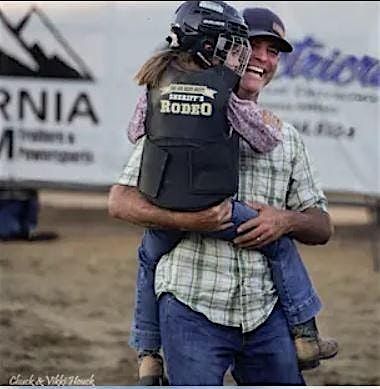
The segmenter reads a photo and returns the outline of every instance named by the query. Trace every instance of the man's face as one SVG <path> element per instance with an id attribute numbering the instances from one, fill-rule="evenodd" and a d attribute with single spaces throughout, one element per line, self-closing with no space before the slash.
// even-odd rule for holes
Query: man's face
<path id="1" fill-rule="evenodd" d="M 279 51 L 274 41 L 269 38 L 260 37 L 250 38 L 250 40 L 252 51 L 248 65 L 244 74 L 240 82 L 239 94 L 242 97 L 248 97 L 257 94 L 257 97 L 260 92 L 271 80 L 273 78 L 276 71 L 279 60 Z"/>

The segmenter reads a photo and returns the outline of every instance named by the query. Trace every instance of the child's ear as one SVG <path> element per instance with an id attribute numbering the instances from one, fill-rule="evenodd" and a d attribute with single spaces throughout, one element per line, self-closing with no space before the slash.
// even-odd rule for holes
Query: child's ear
<path id="1" fill-rule="evenodd" d="M 202 44 L 203 50 L 207 50 L 205 51 L 212 53 L 214 49 L 213 42 L 208 39 L 207 39 L 202 42 Z"/>

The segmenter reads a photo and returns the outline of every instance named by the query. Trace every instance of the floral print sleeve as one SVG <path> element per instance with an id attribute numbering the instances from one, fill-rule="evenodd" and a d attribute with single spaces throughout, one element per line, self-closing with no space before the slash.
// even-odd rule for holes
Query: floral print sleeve
<path id="1" fill-rule="evenodd" d="M 282 125 L 282 121 L 271 112 L 260 107 L 254 102 L 250 100 L 242 100 L 232 93 L 229 102 L 227 114 L 229 121 L 234 130 L 240 134 L 250 145 L 254 150 L 263 153 L 273 150 L 282 139 L 282 135 L 281 131 Z"/>
<path id="2" fill-rule="evenodd" d="M 128 137 L 130 141 L 134 144 L 136 143 L 138 139 L 145 135 L 145 122 L 147 107 L 147 90 L 146 87 L 138 98 L 134 113 L 129 123 L 128 128 Z"/>

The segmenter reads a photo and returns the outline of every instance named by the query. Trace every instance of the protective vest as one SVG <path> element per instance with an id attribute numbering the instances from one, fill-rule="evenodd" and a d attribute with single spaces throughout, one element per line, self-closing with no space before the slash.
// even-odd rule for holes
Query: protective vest
<path id="1" fill-rule="evenodd" d="M 200 210 L 211 206 L 236 193 L 238 186 L 238 165 L 239 153 L 238 136 L 235 131 L 231 131 L 227 118 L 228 101 L 233 88 L 238 81 L 238 76 L 224 65 L 208 69 L 194 72 L 183 72 L 171 67 L 165 72 L 159 88 L 153 88 L 148 91 L 148 102 L 145 126 L 147 136 L 145 140 L 138 183 L 139 189 L 152 203 L 164 208 L 176 210 Z"/>

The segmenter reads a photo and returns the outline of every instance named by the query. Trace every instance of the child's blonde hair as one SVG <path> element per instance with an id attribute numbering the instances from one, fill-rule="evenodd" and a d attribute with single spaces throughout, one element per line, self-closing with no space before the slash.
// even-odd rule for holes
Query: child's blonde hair
<path id="1" fill-rule="evenodd" d="M 164 72 L 171 64 L 174 66 L 186 71 L 198 70 L 199 66 L 195 63 L 191 54 L 189 53 L 171 49 L 166 49 L 168 50 L 161 51 L 155 54 L 146 61 L 141 67 L 134 78 L 139 86 L 146 85 L 153 88 L 158 87 Z"/>

